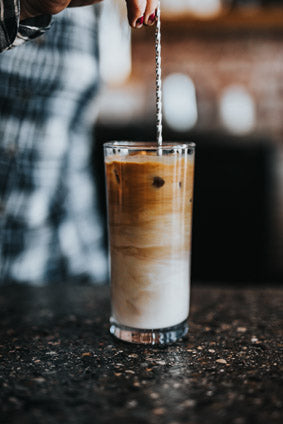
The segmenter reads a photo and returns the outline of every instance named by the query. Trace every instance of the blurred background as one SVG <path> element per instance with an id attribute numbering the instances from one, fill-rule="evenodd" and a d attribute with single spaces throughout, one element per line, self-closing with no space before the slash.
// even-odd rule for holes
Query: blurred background
<path id="1" fill-rule="evenodd" d="M 214 282 L 267 283 L 283 282 L 283 4 L 282 0 L 162 0 L 162 59 L 164 112 L 164 139 L 171 141 L 185 140 L 194 141 L 197 146 L 195 188 L 192 277 L 194 281 Z M 150 28 L 130 32 L 123 8 L 118 16 L 113 7 L 113 0 L 107 0 L 102 8 L 100 42 L 104 47 L 101 52 L 101 64 L 104 86 L 100 96 L 99 117 L 95 130 L 94 163 L 95 174 L 101 186 L 102 213 L 105 218 L 104 175 L 102 153 L 102 145 L 105 141 L 122 139 L 149 141 L 155 139 L 155 72 L 154 29 Z"/>

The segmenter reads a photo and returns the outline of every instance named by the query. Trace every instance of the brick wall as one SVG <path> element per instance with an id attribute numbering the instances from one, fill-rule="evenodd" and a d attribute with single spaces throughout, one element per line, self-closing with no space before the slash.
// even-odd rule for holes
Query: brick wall
<path id="1" fill-rule="evenodd" d="M 163 62 L 163 77 L 176 71 L 189 75 L 194 82 L 196 87 L 199 117 L 196 129 L 207 130 L 223 130 L 218 111 L 220 93 L 231 84 L 242 84 L 255 99 L 257 119 L 254 134 L 265 134 L 280 145 L 283 138 L 283 34 L 274 35 L 266 34 L 262 35 L 242 34 L 209 34 L 203 36 L 181 32 L 179 38 L 177 31 L 173 34 L 163 34 L 163 48 L 162 52 Z M 151 36 L 133 38 L 133 78 L 144 86 L 144 91 L 147 95 L 147 103 L 144 112 L 148 120 L 154 110 L 154 52 Z"/>

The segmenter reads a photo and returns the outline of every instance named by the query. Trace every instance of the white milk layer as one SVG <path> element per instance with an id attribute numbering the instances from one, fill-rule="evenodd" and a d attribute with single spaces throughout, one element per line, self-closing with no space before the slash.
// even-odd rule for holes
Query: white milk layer
<path id="1" fill-rule="evenodd" d="M 126 326 L 141 329 L 157 329 L 169 327 L 179 324 L 188 318 L 189 312 L 190 281 L 189 258 L 189 251 L 187 254 L 187 258 L 170 260 L 163 260 L 147 261 L 117 252 L 113 255 L 112 251 L 112 311 L 113 317 L 117 322 Z"/>

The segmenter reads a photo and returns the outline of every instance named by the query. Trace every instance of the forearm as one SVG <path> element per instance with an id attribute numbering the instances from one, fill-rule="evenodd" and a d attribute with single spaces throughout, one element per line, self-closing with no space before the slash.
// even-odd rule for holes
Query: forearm
<path id="1" fill-rule="evenodd" d="M 98 3 L 103 0 L 20 0 L 21 4 L 21 12 L 20 14 L 21 20 L 34 17 L 41 15 L 55 15 L 59 13 L 67 7 L 77 7 L 93 5 L 93 4 Z"/>

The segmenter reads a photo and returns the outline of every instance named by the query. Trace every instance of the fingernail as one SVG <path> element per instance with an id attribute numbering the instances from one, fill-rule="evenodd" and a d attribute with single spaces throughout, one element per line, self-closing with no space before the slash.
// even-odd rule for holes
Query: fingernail
<path id="1" fill-rule="evenodd" d="M 153 13 L 148 17 L 146 25 L 150 26 L 154 25 L 154 24 L 156 21 L 156 15 L 157 14 Z"/>
<path id="2" fill-rule="evenodd" d="M 143 25 L 144 21 L 144 17 L 143 16 L 139 18 L 136 22 L 136 27 L 139 27 Z"/>

